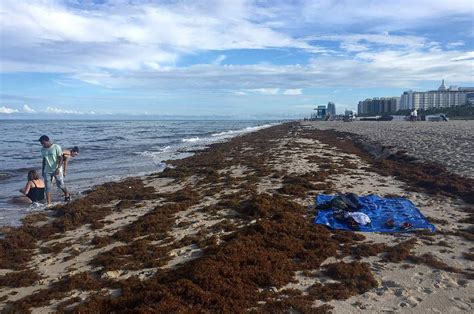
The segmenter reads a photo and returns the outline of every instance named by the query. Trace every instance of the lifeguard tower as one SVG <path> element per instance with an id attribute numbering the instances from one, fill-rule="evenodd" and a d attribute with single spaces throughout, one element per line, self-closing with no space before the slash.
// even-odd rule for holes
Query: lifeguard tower
<path id="1" fill-rule="evenodd" d="M 327 110 L 326 106 L 322 105 L 323 106 L 316 106 L 318 107 L 314 109 L 316 112 L 312 114 L 311 120 L 325 120 L 327 116 Z"/>

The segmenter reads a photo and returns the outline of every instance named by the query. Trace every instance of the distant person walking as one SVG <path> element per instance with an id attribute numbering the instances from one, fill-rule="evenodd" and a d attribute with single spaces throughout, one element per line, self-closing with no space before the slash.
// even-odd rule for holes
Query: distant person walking
<path id="1" fill-rule="evenodd" d="M 67 175 L 68 163 L 72 157 L 77 157 L 75 156 L 79 155 L 79 149 L 76 145 L 72 148 L 67 150 L 63 150 L 62 154 L 63 164 L 63 173 L 64 177 Z"/>
<path id="2" fill-rule="evenodd" d="M 42 135 L 39 140 L 42 146 L 41 153 L 43 158 L 42 165 L 42 174 L 44 179 L 45 185 L 46 196 L 48 205 L 52 204 L 51 203 L 51 196 L 52 180 L 55 179 L 58 187 L 64 193 L 65 201 L 70 201 L 70 196 L 65 185 L 64 180 L 62 165 L 63 161 L 62 150 L 60 146 L 56 144 L 51 143 L 49 137 L 45 135 Z"/>
<path id="3" fill-rule="evenodd" d="M 410 116 L 411 121 L 415 122 L 416 120 L 417 122 L 417 109 L 415 108 L 411 113 L 411 118 Z"/>

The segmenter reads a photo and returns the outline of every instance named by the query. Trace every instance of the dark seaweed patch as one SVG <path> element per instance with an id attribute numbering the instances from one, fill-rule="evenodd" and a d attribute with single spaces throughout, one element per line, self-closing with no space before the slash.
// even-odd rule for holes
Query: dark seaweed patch
<path id="1" fill-rule="evenodd" d="M 30 307 L 38 307 L 50 304 L 50 300 L 57 299 L 59 300 L 65 297 L 72 290 L 76 289 L 84 291 L 91 290 L 98 290 L 104 286 L 89 273 L 80 273 L 75 275 L 69 275 L 59 281 L 54 283 L 48 289 L 42 289 L 37 292 L 12 303 L 7 306 L 4 312 L 15 313 L 22 313 L 29 312 Z"/>
<path id="2" fill-rule="evenodd" d="M 23 271 L 11 272 L 4 275 L 0 277 L 0 287 L 24 287 L 32 285 L 42 278 L 36 271 L 30 270 L 25 270 Z"/>
<path id="3" fill-rule="evenodd" d="M 353 293 L 351 295 L 364 293 L 369 290 L 378 286 L 378 284 L 376 280 L 371 273 L 369 265 L 365 263 L 355 262 L 347 263 L 341 262 L 326 265 L 326 269 L 324 272 L 325 274 L 333 279 L 340 281 L 348 289 Z"/>
<path id="4" fill-rule="evenodd" d="M 459 268 L 452 267 L 441 261 L 433 255 L 430 253 L 426 253 L 420 256 L 412 255 L 410 255 L 407 259 L 416 264 L 424 264 L 433 268 L 455 273 L 462 273 L 462 270 L 458 269 Z"/>
<path id="5" fill-rule="evenodd" d="M 339 244 L 326 228 L 314 225 L 304 217 L 305 208 L 277 195 L 260 194 L 251 196 L 248 201 L 238 205 L 237 210 L 243 215 L 259 218 L 257 223 L 242 228 L 223 238 L 223 243 L 219 245 L 209 245 L 204 251 L 202 257 L 187 263 L 178 268 L 159 272 L 150 280 L 140 281 L 132 278 L 120 282 L 123 291 L 121 297 L 115 298 L 96 296 L 76 308 L 77 312 L 88 308 L 93 308 L 99 311 L 124 311 L 128 309 L 162 311 L 184 311 L 191 308 L 195 311 L 245 311 L 246 309 L 258 307 L 259 301 L 267 300 L 267 295 L 264 291 L 273 286 L 280 287 L 292 281 L 296 270 L 312 269 L 317 268 L 327 257 L 336 255 Z M 363 291 L 371 285 L 369 276 L 365 273 L 368 269 L 358 264 L 351 264 L 346 268 L 350 271 L 356 269 L 360 274 L 357 278 L 354 274 L 344 277 L 353 280 L 354 291 Z M 295 303 L 282 295 L 271 299 L 265 308 L 305 309 L 310 310 L 309 302 L 304 302 L 304 298 Z M 345 271 L 341 269 L 330 273 L 334 274 Z"/>
<path id="6" fill-rule="evenodd" d="M 381 260 L 396 263 L 406 260 L 410 255 L 411 251 L 414 247 L 416 245 L 417 241 L 416 239 L 412 239 L 405 241 L 398 244 L 394 246 L 387 248 L 386 253 Z"/>

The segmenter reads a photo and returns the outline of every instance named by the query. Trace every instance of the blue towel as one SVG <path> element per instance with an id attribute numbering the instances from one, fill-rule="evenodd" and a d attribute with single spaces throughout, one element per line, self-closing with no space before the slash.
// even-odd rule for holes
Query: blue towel
<path id="1" fill-rule="evenodd" d="M 413 231 L 417 229 L 427 229 L 432 232 L 436 231 L 434 225 L 428 223 L 427 219 L 411 201 L 403 198 L 385 198 L 375 195 L 359 196 L 359 200 L 363 207 L 359 211 L 368 215 L 371 220 L 371 224 L 363 226 L 361 225 L 358 231 L 367 232 L 406 232 Z M 344 221 L 336 220 L 333 216 L 333 209 L 327 210 L 318 210 L 318 214 L 315 220 L 315 224 L 322 224 L 334 229 L 353 230 Z M 329 202 L 337 195 L 317 195 L 316 205 Z M 400 227 L 405 222 L 411 223 L 412 227 L 407 230 Z M 391 228 L 386 225 L 386 221 L 391 219 L 394 221 L 394 227 Z"/>

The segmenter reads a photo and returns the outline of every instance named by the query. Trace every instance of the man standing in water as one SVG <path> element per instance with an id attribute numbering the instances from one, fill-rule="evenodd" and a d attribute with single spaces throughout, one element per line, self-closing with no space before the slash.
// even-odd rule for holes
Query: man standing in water
<path id="1" fill-rule="evenodd" d="M 41 153 L 43 158 L 42 165 L 42 172 L 45 184 L 45 189 L 48 206 L 51 204 L 51 193 L 52 183 L 53 177 L 56 181 L 56 185 L 64 192 L 65 201 L 70 201 L 70 196 L 68 192 L 64 183 L 64 179 L 62 167 L 63 159 L 62 155 L 63 153 L 60 146 L 56 144 L 51 143 L 49 137 L 45 135 L 42 135 L 39 140 L 42 146 Z"/>

